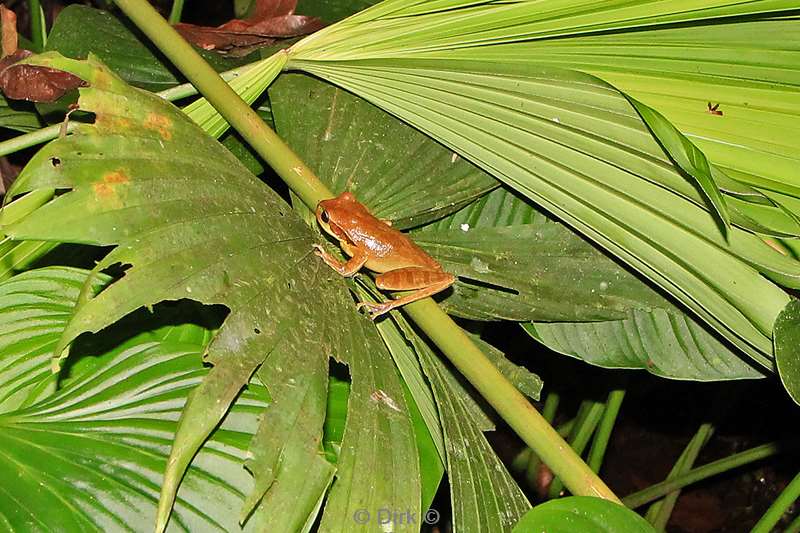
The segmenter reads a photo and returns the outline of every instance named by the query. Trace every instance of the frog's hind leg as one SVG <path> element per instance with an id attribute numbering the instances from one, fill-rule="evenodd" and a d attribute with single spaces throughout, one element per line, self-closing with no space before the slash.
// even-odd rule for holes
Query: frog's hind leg
<path id="1" fill-rule="evenodd" d="M 358 304 L 359 308 L 364 307 L 368 308 L 372 319 L 398 307 L 433 295 L 444 290 L 453 284 L 456 278 L 451 274 L 442 271 L 417 267 L 407 267 L 383 273 L 376 278 L 376 284 L 378 288 L 388 290 L 412 290 L 416 291 L 399 298 L 381 303 L 363 302 Z"/>

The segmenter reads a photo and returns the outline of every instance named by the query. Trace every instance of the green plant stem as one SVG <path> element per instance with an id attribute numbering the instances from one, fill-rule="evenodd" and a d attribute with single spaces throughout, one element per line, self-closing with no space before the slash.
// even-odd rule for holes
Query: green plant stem
<path id="1" fill-rule="evenodd" d="M 591 401 L 583 401 L 578 413 L 577 420 L 569 439 L 569 444 L 576 454 L 580 456 L 583 452 L 596 428 L 601 418 L 604 411 L 604 404 L 599 402 Z M 564 485 L 564 480 L 557 476 L 550 485 L 548 492 L 549 498 L 555 498 L 561 495 Z"/>
<path id="2" fill-rule="evenodd" d="M 115 0 L 116 4 L 147 36 L 240 134 L 248 143 L 278 174 L 306 205 L 313 209 L 321 200 L 332 197 L 332 193 L 316 177 L 303 161 L 265 124 L 254 110 L 244 102 L 239 97 L 183 38 L 144 0 Z M 286 55 L 285 50 L 276 53 Z"/>
<path id="3" fill-rule="evenodd" d="M 528 401 L 496 368 L 455 323 L 432 299 L 428 298 L 403 307 L 405 311 L 514 430 L 548 465 L 562 479 L 573 494 L 595 496 L 620 501 L 613 493 L 569 447 Z M 116 4 L 156 45 L 274 170 L 309 208 L 313 209 L 321 199 L 329 198 L 333 195 L 305 164 L 217 74 L 175 30 L 144 0 L 116 0 Z"/>
<path id="4" fill-rule="evenodd" d="M 4 156 L 29 147 L 44 143 L 57 138 L 60 133 L 62 126 L 61 124 L 56 124 L 44 128 L 9 139 L 0 143 L 0 156 Z M 76 126 L 74 122 L 70 122 L 67 127 L 67 133 L 72 132 Z"/>
<path id="5" fill-rule="evenodd" d="M 169 17 L 168 22 L 173 25 L 180 22 L 184 5 L 184 0 L 173 0 L 171 11 Z"/>
<path id="6" fill-rule="evenodd" d="M 173 102 L 177 100 L 198 94 L 197 88 L 190 83 L 184 83 L 156 93 L 157 95 L 166 100 Z M 219 73 L 218 74 L 222 79 L 228 82 L 243 74 L 252 67 L 256 63 L 250 63 L 240 67 Z"/>
<path id="7" fill-rule="evenodd" d="M 573 494 L 595 496 L 615 501 L 619 501 L 610 489 L 599 479 L 530 403 L 497 369 L 454 322 L 431 298 L 406 305 L 403 309 L 452 362 L 456 367 L 522 439 L 563 481 Z"/>
<path id="8" fill-rule="evenodd" d="M 45 45 L 45 22 L 41 5 L 40 0 L 28 0 L 28 5 L 30 20 L 31 40 L 37 51 L 43 50 Z"/>
<path id="9" fill-rule="evenodd" d="M 714 429 L 713 425 L 707 423 L 701 425 L 696 433 L 683 451 L 668 475 L 667 480 L 673 480 L 686 473 L 691 470 L 701 450 L 712 436 Z M 680 494 L 680 490 L 675 490 L 666 495 L 663 499 L 654 503 L 648 510 L 645 517 L 653 526 L 656 530 L 660 531 L 665 528 L 677 500 Z"/>
<path id="10" fill-rule="evenodd" d="M 560 394 L 553 392 L 547 394 L 544 405 L 542 409 L 542 415 L 551 425 L 555 418 L 556 413 L 560 402 Z"/>
<path id="11" fill-rule="evenodd" d="M 570 435 L 574 426 L 576 422 L 576 418 L 567 421 L 560 425 L 556 429 L 557 433 L 564 438 Z"/>
<path id="12" fill-rule="evenodd" d="M 674 479 L 655 484 L 647 488 L 622 498 L 622 503 L 632 509 L 651 502 L 663 497 L 673 491 L 723 472 L 736 468 L 743 465 L 775 455 L 791 447 L 797 447 L 797 442 L 787 445 L 786 443 L 772 442 L 730 456 L 694 469 Z"/>
<path id="13" fill-rule="evenodd" d="M 797 516 L 787 527 L 784 531 L 784 533 L 800 533 L 800 516 Z"/>
<path id="14" fill-rule="evenodd" d="M 793 479 L 775 500 L 753 528 L 750 533 L 769 533 L 774 527 L 787 510 L 800 496 L 800 472 Z"/>
<path id="15" fill-rule="evenodd" d="M 527 463 L 524 468 L 526 481 L 529 487 L 536 487 L 540 476 L 541 459 L 529 447 L 524 451 L 528 452 L 525 458 Z M 547 394 L 544 405 L 542 409 L 542 416 L 551 426 L 554 421 L 558 406 L 560 402 L 560 397 L 558 393 L 552 392 Z"/>
<path id="16" fill-rule="evenodd" d="M 588 457 L 587 461 L 590 467 L 594 472 L 598 473 L 602 464 L 609 440 L 625 395 L 625 390 L 621 389 L 613 390 L 609 393 L 604 411 L 596 432 Z"/>

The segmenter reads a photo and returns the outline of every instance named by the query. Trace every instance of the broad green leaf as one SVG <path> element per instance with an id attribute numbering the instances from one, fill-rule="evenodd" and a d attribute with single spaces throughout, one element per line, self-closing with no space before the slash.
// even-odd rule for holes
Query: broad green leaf
<path id="1" fill-rule="evenodd" d="M 764 377 L 765 373 L 763 369 L 752 366 L 742 359 L 739 354 L 707 331 L 690 317 L 673 309 L 632 310 L 626 319 L 589 322 L 538 322 L 523 324 L 523 328 L 533 337 L 555 351 L 601 367 L 612 368 L 644 369 L 654 374 L 669 378 L 708 381 Z"/>
<path id="2" fill-rule="evenodd" d="M 440 261 L 446 270 L 459 276 L 452 293 L 441 302 L 448 311 L 467 318 L 486 320 L 506 319 L 515 320 L 571 321 L 600 320 L 625 317 L 629 309 L 670 305 L 663 298 L 642 281 L 563 225 L 551 220 L 522 198 L 506 188 L 499 188 L 452 215 L 413 232 L 414 240 Z"/>
<path id="3" fill-rule="evenodd" d="M 9 530 L 28 530 L 31 526 L 44 530 L 91 530 L 152 531 L 162 476 L 178 417 L 189 391 L 198 385 L 206 372 L 202 365 L 200 347 L 166 341 L 138 345 L 123 352 L 82 379 L 72 382 L 56 393 L 26 408 L 0 415 L 0 474 L 6 494 L 0 501 L 0 519 Z M 249 476 L 241 469 L 250 436 L 255 430 L 258 412 L 264 407 L 263 394 L 254 389 L 242 396 L 221 427 L 213 434 L 188 471 L 175 505 L 173 527 L 178 530 L 229 531 L 237 529 L 235 514 L 250 483 Z M 48 501 L 46 514 L 41 511 L 43 499 Z"/>
<path id="4" fill-rule="evenodd" d="M 335 468 L 321 452 L 320 429 L 324 422 L 327 402 L 328 358 L 297 356 L 301 354 L 319 352 L 318 340 L 309 338 L 290 343 L 284 348 L 278 346 L 256 372 L 259 381 L 266 385 L 274 400 L 266 410 L 253 443 L 253 455 L 246 463 L 246 467 L 254 476 L 256 487 L 247 499 L 240 520 L 244 520 L 262 502 L 261 509 L 253 516 L 255 529 L 262 531 L 298 531 L 314 521 L 319 504 L 333 479 Z"/>
<path id="5" fill-rule="evenodd" d="M 484 341 L 475 335 L 470 335 L 474 343 L 485 353 L 487 357 L 504 376 L 510 382 L 522 393 L 534 401 L 539 401 L 543 384 L 541 378 L 523 366 L 515 364 L 508 360 L 503 352 L 492 345 Z"/>
<path id="6" fill-rule="evenodd" d="M 779 376 L 788 393 L 796 403 L 800 404 L 800 301 L 794 299 L 779 316 L 775 328 L 775 358 Z"/>
<path id="7" fill-rule="evenodd" d="M 531 533 L 541 531 L 549 533 L 573 533 L 579 531 L 583 533 L 655 533 L 655 529 L 645 520 L 633 511 L 621 505 L 599 498 L 584 496 L 574 496 L 550 501 L 537 506 L 527 513 L 513 529 L 514 533 Z"/>
<path id="8" fill-rule="evenodd" d="M 29 132 L 37 129 L 42 126 L 42 122 L 34 107 L 26 102 L 10 101 L 0 94 L 0 127 L 23 132 Z"/>
<path id="9" fill-rule="evenodd" d="M 243 100 L 249 103 L 253 102 L 258 98 L 286 64 L 286 58 L 284 54 L 277 53 L 265 59 L 251 65 L 240 75 L 230 82 L 231 86 Z M 200 98 L 184 108 L 184 112 L 188 115 L 210 135 L 215 138 L 219 137 L 230 127 L 226 120 L 220 115 L 218 111 L 209 105 L 205 98 Z"/>
<path id="10" fill-rule="evenodd" d="M 730 207 L 735 213 L 737 222 L 742 226 L 755 232 L 778 237 L 797 237 L 799 228 L 798 217 L 772 198 L 755 188 L 732 179 L 718 166 L 711 163 L 705 155 L 689 138 L 684 135 L 659 112 L 629 96 L 629 100 L 674 162 L 685 172 L 694 178 L 726 225 L 730 224 L 730 213 L 724 197 L 730 197 Z"/>
<path id="11" fill-rule="evenodd" d="M 335 22 L 369 7 L 377 3 L 377 0 L 298 0 L 295 12 L 302 15 L 318 17 L 327 22 Z"/>
<path id="12" fill-rule="evenodd" d="M 421 504 L 420 509 L 423 513 L 430 508 L 438 491 L 445 472 L 444 461 L 437 448 L 434 440 L 408 388 L 404 387 L 406 394 L 406 402 L 411 413 L 416 439 L 419 462 L 420 488 Z"/>
<path id="13" fill-rule="evenodd" d="M 730 215 L 722 193 L 715 182 L 712 174 L 711 165 L 703 153 L 674 126 L 655 110 L 629 97 L 630 102 L 646 123 L 661 145 L 680 168 L 694 179 L 726 226 L 730 224 Z"/>
<path id="14" fill-rule="evenodd" d="M 485 9 L 483 35 L 473 33 L 459 43 L 453 37 L 461 30 L 452 22 L 425 36 L 425 42 L 414 51 L 419 56 L 550 65 L 592 73 L 660 112 L 731 176 L 757 187 L 772 197 L 772 191 L 782 191 L 797 196 L 800 192 L 797 182 L 798 156 L 794 147 L 799 106 L 796 49 L 786 43 L 797 43 L 799 31 L 791 15 L 777 15 L 780 11 L 797 9 L 794 1 L 769 1 L 747 2 L 692 0 L 666 6 L 643 2 L 632 5 L 619 2 L 592 3 L 552 2 L 545 7 L 536 5 L 535 11 L 516 19 L 513 35 L 503 31 L 503 19 L 526 11 L 525 3 Z M 395 41 L 373 39 L 372 46 L 384 48 Z M 718 104 L 721 115 L 709 113 L 708 106 Z M 414 26 L 419 33 L 431 31 L 419 22 Z M 504 33 L 503 38 L 491 40 L 487 33 Z M 498 11 L 493 29 L 489 12 Z M 464 1 L 449 2 L 450 7 L 463 7 Z M 468 44 L 486 45 L 488 40 L 492 46 L 464 46 Z M 683 22 L 670 27 L 666 22 Z"/>
<path id="15" fill-rule="evenodd" d="M 393 226 L 401 229 L 420 225 L 454 211 L 497 185 L 495 179 L 423 134 L 397 120 L 371 104 L 336 87 L 304 75 L 292 74 L 281 77 L 270 90 L 277 131 L 336 194 L 349 190 L 378 217 L 392 220 Z"/>
<path id="16" fill-rule="evenodd" d="M 440 360 L 400 313 L 392 313 L 392 321 L 384 321 L 379 328 L 396 360 L 409 356 L 402 353 L 412 348 L 431 385 L 439 421 L 436 426 L 444 432 L 445 455 L 457 530 L 496 531 L 499 523 L 503 531 L 508 525 L 506 519 L 529 507 L 526 499 L 489 446 L 481 432 L 494 430 L 494 423 L 458 379 Z M 507 360 L 501 351 L 473 336 L 475 341 L 498 368 L 519 390 L 533 399 L 538 400 L 542 385 L 539 377 Z M 426 516 L 430 523 L 437 523 L 439 515 L 435 511 Z M 396 337 L 397 328 L 406 337 L 405 347 Z"/>
<path id="17" fill-rule="evenodd" d="M 327 502 L 320 529 L 324 531 L 374 531 L 375 523 L 359 525 L 353 523 L 353 516 L 359 509 L 366 509 L 373 513 L 387 506 L 386 501 L 394 502 L 388 507 L 419 513 L 420 502 L 419 475 L 419 462 L 412 428 L 409 424 L 404 392 L 397 371 L 376 329 L 370 320 L 351 311 L 352 298 L 338 300 L 340 307 L 329 306 L 325 312 L 334 311 L 339 332 L 340 352 L 332 351 L 336 359 L 348 365 L 351 378 L 347 424 L 337 465 L 337 475 Z M 335 334 L 321 337 L 323 343 L 330 342 L 329 338 L 338 338 Z"/>
<path id="18" fill-rule="evenodd" d="M 46 269 L 26 272 L 0 284 L 0 378 L 0 413 L 5 413 L 33 403 L 38 399 L 52 393 L 55 389 L 58 376 L 50 371 L 50 361 L 53 356 L 53 350 L 64 328 L 75 312 L 75 303 L 87 277 L 85 271 L 69 268 L 55 267 Z M 94 281 L 89 290 L 96 292 L 109 278 L 102 276 Z"/>
<path id="19" fill-rule="evenodd" d="M 452 295 L 442 301 L 448 311 L 469 318 L 489 320 L 502 318 L 536 322 L 525 326 L 526 331 L 552 349 L 604 367 L 641 368 L 665 377 L 704 380 L 762 377 L 763 373 L 744 362 L 739 353 L 710 333 L 692 317 L 566 227 L 550 220 L 518 196 L 501 187 L 455 214 L 414 232 L 415 241 L 432 253 L 448 270 L 468 279 L 457 282 Z M 480 280 L 481 285 L 470 284 L 469 279 Z"/>
<path id="20" fill-rule="evenodd" d="M 71 5 L 62 10 L 55 22 L 46 49 L 59 52 L 68 57 L 83 59 L 90 53 L 95 55 L 128 83 L 153 91 L 159 91 L 175 86 L 180 82 L 172 66 L 166 63 L 142 34 L 110 13 L 85 6 Z M 259 161 L 237 135 L 229 132 L 222 135 L 227 126 L 212 107 L 194 118 L 199 124 L 211 120 L 216 121 L 211 135 L 222 136 L 222 143 L 254 173 L 259 173 L 264 170 Z M 252 93 L 247 101 L 252 102 L 263 92 L 271 79 L 270 67 L 263 62 L 255 65 L 257 69 L 251 72 L 250 77 L 258 75 L 257 82 L 249 80 L 247 90 Z M 200 51 L 202 55 L 218 71 L 231 69 L 246 64 L 246 58 L 235 59 L 225 58 L 216 53 Z M 259 105 L 259 114 L 268 124 L 272 121 L 269 104 Z M 189 110 L 202 106 L 203 98 L 190 105 Z"/>
<path id="21" fill-rule="evenodd" d="M 168 342 L 195 346 L 203 350 L 208 344 L 224 319 L 225 314 L 222 308 L 215 306 L 205 306 L 189 300 L 184 300 L 177 302 L 166 302 L 156 305 L 149 309 L 139 309 L 96 335 L 82 336 L 71 345 L 69 358 L 59 376 L 59 387 L 68 384 L 73 380 L 82 378 L 86 374 L 92 374 L 109 359 L 116 357 L 119 352 L 142 344 Z M 85 269 L 84 274 L 87 278 L 91 272 Z M 56 267 L 48 267 L 42 271 Z"/>
<path id="22" fill-rule="evenodd" d="M 328 361 L 297 357 L 297 353 L 323 352 L 348 365 L 351 381 L 347 399 L 349 404 L 342 442 L 337 458 L 337 479 L 332 486 L 321 526 L 322 530 L 351 531 L 354 525 L 351 517 L 361 509 L 380 510 L 382 498 L 397 499 L 391 491 L 402 491 L 404 484 L 413 485 L 419 483 L 416 451 L 413 446 L 400 449 L 405 455 L 383 453 L 394 446 L 386 440 L 403 439 L 413 444 L 413 429 L 408 427 L 403 388 L 395 369 L 373 325 L 352 311 L 352 300 L 341 299 L 325 306 L 325 311 L 338 318 L 339 334 L 318 338 L 300 332 L 297 341 L 278 346 L 256 374 L 274 393 L 275 401 L 266 411 L 259 433 L 254 440 L 259 443 L 254 459 L 248 462 L 248 468 L 255 473 L 257 488 L 249 503 L 256 503 L 259 494 L 272 485 L 252 518 L 258 530 L 275 531 L 297 530 L 313 517 L 333 476 L 333 467 L 321 458 L 318 438 L 314 438 L 314 428 L 321 425 L 325 410 Z M 388 493 L 374 490 L 375 485 L 368 485 L 366 480 L 397 465 L 396 461 L 403 461 L 405 480 L 387 487 Z M 408 500 L 412 505 L 411 510 L 418 509 L 419 501 Z M 374 524 L 365 524 L 365 530 L 370 530 Z M 320 363 L 324 368 L 312 368 Z M 316 388 L 323 393 L 313 394 Z"/>
<path id="23" fill-rule="evenodd" d="M 176 75 L 173 67 L 164 61 L 145 37 L 111 13 L 86 6 L 74 4 L 66 7 L 60 12 L 53 25 L 46 46 L 46 51 L 56 51 L 65 56 L 77 59 L 85 59 L 92 53 L 124 80 L 132 85 L 152 91 L 160 91 L 181 83 Z M 202 55 L 219 71 L 228 70 L 248 63 L 246 58 L 232 59 L 223 57 L 218 54 L 201 51 Z"/>
<path id="24" fill-rule="evenodd" d="M 762 376 L 759 372 L 742 362 L 741 358 L 705 331 L 645 284 L 561 225 L 548 220 L 523 201 L 503 190 L 497 190 L 453 215 L 414 233 L 416 242 L 427 248 L 448 270 L 462 277 L 443 304 L 449 311 L 469 318 L 529 320 L 616 320 L 589 324 L 554 324 L 547 332 L 561 327 L 594 332 L 597 327 L 611 328 L 616 334 L 609 337 L 579 336 L 567 347 L 553 339 L 553 335 L 536 336 L 552 348 L 604 366 L 647 368 L 659 374 L 687 379 L 724 379 Z M 330 105 L 344 115 L 348 107 L 370 111 L 356 131 L 372 132 L 392 121 L 380 112 L 358 104 L 356 97 L 295 75 L 292 81 L 280 80 L 272 90 L 280 128 L 311 165 L 339 168 L 346 164 L 340 154 L 354 152 L 361 144 L 357 133 L 340 140 L 333 151 L 322 148 L 319 138 L 336 131 Z M 327 94 L 328 113 L 310 113 L 311 121 L 292 109 L 317 108 L 313 105 L 297 106 L 297 99 L 305 95 L 313 102 L 317 93 Z M 384 160 L 365 151 L 356 163 L 361 168 L 368 168 L 375 157 L 381 165 Z M 342 190 L 346 185 L 336 182 L 336 173 L 319 171 L 334 190 Z M 376 194 L 369 178 L 362 178 L 368 188 L 364 196 L 386 195 L 379 181 Z M 380 216 L 392 217 L 380 209 L 380 199 L 363 200 Z M 654 327 L 658 318 L 675 324 L 667 331 Z M 358 191 L 359 174 L 340 172 L 354 179 L 349 188 Z M 639 321 L 626 321 L 633 309 L 640 317 Z M 317 120 L 317 127 L 297 128 L 297 124 L 313 123 Z M 401 174 L 388 182 L 397 183 L 408 176 Z M 394 125 L 394 130 L 403 133 L 408 127 Z M 413 190 L 416 178 L 402 190 Z M 314 139 L 308 142 L 302 140 L 309 132 Z M 292 119 L 282 117 L 282 113 L 294 113 Z M 329 128 L 315 137 L 313 132 Z"/>
<path id="25" fill-rule="evenodd" d="M 742 361 L 740 356 L 709 333 L 646 284 L 560 224 L 552 222 L 515 195 L 499 189 L 442 220 L 415 230 L 414 239 L 442 263 L 446 270 L 461 276 L 450 295 L 442 301 L 448 311 L 468 318 L 555 321 L 559 323 L 530 325 L 527 331 L 553 349 L 604 366 L 647 369 L 659 375 L 685 379 L 734 379 L 764 375 Z M 346 187 L 337 177 L 337 171 L 354 181 L 346 186 L 359 192 L 359 179 L 366 182 L 365 203 L 382 217 L 393 218 L 381 209 L 381 200 L 369 196 L 385 196 L 384 173 L 375 180 L 339 168 L 347 164 L 340 154 L 356 152 L 362 144 L 357 133 L 348 135 L 329 151 L 320 140 L 338 130 L 331 107 L 345 115 L 347 107 L 369 111 L 356 131 L 374 132 L 392 121 L 382 113 L 359 103 L 356 97 L 295 75 L 291 81 L 280 80 L 272 90 L 279 126 L 298 152 L 318 171 L 336 192 Z M 311 120 L 298 110 L 297 99 L 306 95 L 312 103 L 319 92 L 329 106 L 326 113 L 309 113 Z M 364 150 L 355 164 L 360 168 L 386 164 L 380 156 Z M 409 128 L 395 124 L 396 136 L 384 135 L 380 138 L 399 138 Z M 401 190 L 412 191 L 419 179 L 411 179 Z M 397 183 L 409 178 L 405 173 L 386 181 Z M 317 127 L 299 128 L 295 125 L 315 123 Z M 313 141 L 303 140 L 310 130 Z M 420 204 L 413 200 L 408 208 Z M 572 323 L 589 320 L 590 324 Z"/>
<path id="26" fill-rule="evenodd" d="M 404 382 L 408 388 L 425 423 L 440 458 L 444 461 L 445 455 L 445 449 L 437 410 L 430 387 L 426 381 L 416 354 L 399 329 L 394 320 L 383 320 L 376 323 L 376 327 L 393 358 L 398 369 L 403 377 Z M 365 291 L 357 291 L 361 298 L 365 300 Z"/>
<path id="27" fill-rule="evenodd" d="M 22 271 L 31 266 L 31 264 L 56 247 L 56 243 L 50 243 L 38 241 L 30 241 L 16 242 L 7 237 L 0 240 L 0 280 L 8 279 L 16 273 Z"/>
<path id="28" fill-rule="evenodd" d="M 81 287 L 90 272 L 61 266 L 26 272 L 0 284 L 0 339 L 4 370 L 0 377 L 0 389 L 3 401 L 0 411 L 0 475 L 6 496 L 0 499 L 0 521 L 7 530 L 61 530 L 65 529 L 152 531 L 161 479 L 177 419 L 188 392 L 198 385 L 206 372 L 200 356 L 208 337 L 195 324 L 178 324 L 161 305 L 152 320 L 143 316 L 105 331 L 102 336 L 83 338 L 72 354 L 79 357 L 57 391 L 47 360 L 74 308 Z M 240 398 L 223 424 L 212 436 L 189 471 L 176 503 L 173 530 L 231 531 L 237 528 L 235 515 L 250 480 L 240 467 L 266 398 L 264 387 L 252 386 Z M 42 499 L 47 499 L 47 513 L 41 512 Z M 95 289 L 108 278 L 94 280 Z M 148 330 L 148 322 L 162 326 Z M 17 401 L 29 391 L 23 402 Z"/>
<path id="29" fill-rule="evenodd" d="M 283 463 L 276 476 L 303 477 L 307 468 L 288 470 L 320 446 L 326 394 L 318 375 L 309 386 L 310 399 L 282 392 L 295 378 L 277 369 L 286 357 L 302 360 L 307 376 L 319 371 L 326 380 L 328 359 L 332 356 L 348 364 L 352 380 L 348 418 L 337 473 L 321 523 L 340 524 L 364 503 L 414 510 L 420 504 L 413 431 L 396 371 L 370 320 L 356 313 L 343 281 L 310 252 L 315 235 L 274 192 L 248 173 L 231 154 L 200 130 L 191 119 L 156 96 L 129 87 L 95 60 L 75 61 L 47 54 L 29 60 L 69 71 L 84 78 L 91 86 L 81 90 L 80 108 L 96 113 L 95 124 L 79 126 L 75 134 L 51 143 L 37 153 L 17 181 L 11 195 L 47 187 L 68 191 L 7 230 L 11 237 L 117 245 L 96 267 L 97 272 L 117 263 L 130 266 L 123 277 L 80 308 L 62 336 L 62 346 L 84 331 L 96 331 L 137 309 L 164 300 L 190 299 L 227 306 L 231 312 L 208 350 L 207 360 L 214 368 L 191 394 L 181 415 L 163 487 L 157 529 L 163 527 L 181 476 L 198 449 L 254 374 L 274 369 L 274 375 L 260 377 L 270 387 L 275 411 L 270 406 L 261 424 L 279 418 L 285 431 L 293 431 L 292 414 L 303 408 L 308 419 L 299 433 L 316 436 L 302 447 L 274 447 L 275 440 L 255 437 L 249 453 L 257 465 Z M 287 493 L 278 488 L 273 496 L 267 471 L 259 470 L 256 479 L 259 492 L 268 489 L 252 519 L 272 516 L 285 505 Z M 316 469 L 312 488 L 292 500 L 297 509 L 312 513 L 301 520 L 313 522 L 325 489 L 323 469 Z M 370 395 L 382 390 L 394 408 L 377 408 Z M 410 465 L 401 472 L 397 464 Z"/>
<path id="30" fill-rule="evenodd" d="M 349 382 L 334 374 L 329 375 L 327 409 L 324 427 L 324 437 L 323 442 L 325 447 L 326 455 L 331 463 L 336 463 L 341 447 L 347 416 L 347 406 L 350 388 Z"/>
<path id="31" fill-rule="evenodd" d="M 5 280 L 28 267 L 34 262 L 57 246 L 55 243 L 36 241 L 15 242 L 5 234 L 5 228 L 33 211 L 51 199 L 54 194 L 54 190 L 41 190 L 24 196 L 4 205 L 0 209 L 0 281 Z M 9 196 L 4 196 L 4 201 L 8 202 Z"/>

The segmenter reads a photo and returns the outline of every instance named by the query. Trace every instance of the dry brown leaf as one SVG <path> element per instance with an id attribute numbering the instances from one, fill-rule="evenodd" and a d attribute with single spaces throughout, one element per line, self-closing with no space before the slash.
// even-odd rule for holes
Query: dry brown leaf
<path id="1" fill-rule="evenodd" d="M 70 90 L 87 85 L 83 80 L 69 73 L 46 67 L 24 64 L 17 64 L 18 61 L 31 55 L 31 51 L 19 50 L 13 54 L 0 60 L 0 89 L 6 97 L 16 100 L 24 100 L 36 102 L 54 102 Z"/>
<path id="2" fill-rule="evenodd" d="M 16 100 L 24 100 L 36 102 L 53 102 L 70 90 L 87 85 L 84 81 L 71 74 L 51 68 L 24 64 L 20 65 L 16 62 L 32 55 L 30 51 L 18 48 L 18 36 L 16 26 L 16 15 L 0 4 L 0 25 L 2 48 L 2 59 L 0 59 L 0 90 L 6 97 Z"/>
<path id="3" fill-rule="evenodd" d="M 3 58 L 16 52 L 18 45 L 18 37 L 16 25 L 17 21 L 16 14 L 11 10 L 0 4 L 0 29 L 2 53 Z"/>
<path id="4" fill-rule="evenodd" d="M 293 15 L 297 0 L 259 0 L 256 5 L 253 15 L 247 19 L 234 19 L 217 27 L 200 26 L 182 23 L 176 24 L 175 28 L 185 39 L 206 50 L 213 50 L 233 56 L 243 56 L 260 47 L 272 44 L 278 40 L 302 36 L 313 32 L 324 27 L 324 23 L 318 18 L 299 15 Z"/>

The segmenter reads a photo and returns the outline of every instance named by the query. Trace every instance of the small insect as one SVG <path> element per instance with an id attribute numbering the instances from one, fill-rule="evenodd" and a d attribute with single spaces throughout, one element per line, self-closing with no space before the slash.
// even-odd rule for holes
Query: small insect
<path id="1" fill-rule="evenodd" d="M 373 401 L 383 403 L 393 410 L 398 412 L 402 412 L 402 410 L 392 398 L 382 390 L 379 389 L 372 392 L 370 396 Z"/>
<path id="2" fill-rule="evenodd" d="M 717 103 L 713 105 L 709 101 L 707 105 L 707 110 L 710 114 L 718 116 L 722 116 L 723 112 L 722 111 L 718 109 L 721 103 Z"/>
<path id="3" fill-rule="evenodd" d="M 329 266 L 345 277 L 353 276 L 363 267 L 381 274 L 374 279 L 378 288 L 388 290 L 414 290 L 411 294 L 381 303 L 361 302 L 357 306 L 367 308 L 373 319 L 395 308 L 441 292 L 453 284 L 456 278 L 443 270 L 441 265 L 403 233 L 391 227 L 391 223 L 374 217 L 350 192 L 345 192 L 335 198 L 321 201 L 316 208 L 316 217 L 321 227 L 329 234 L 338 240 L 342 249 L 350 259 L 343 263 L 323 250 L 320 245 L 314 245 L 315 253 Z"/>

